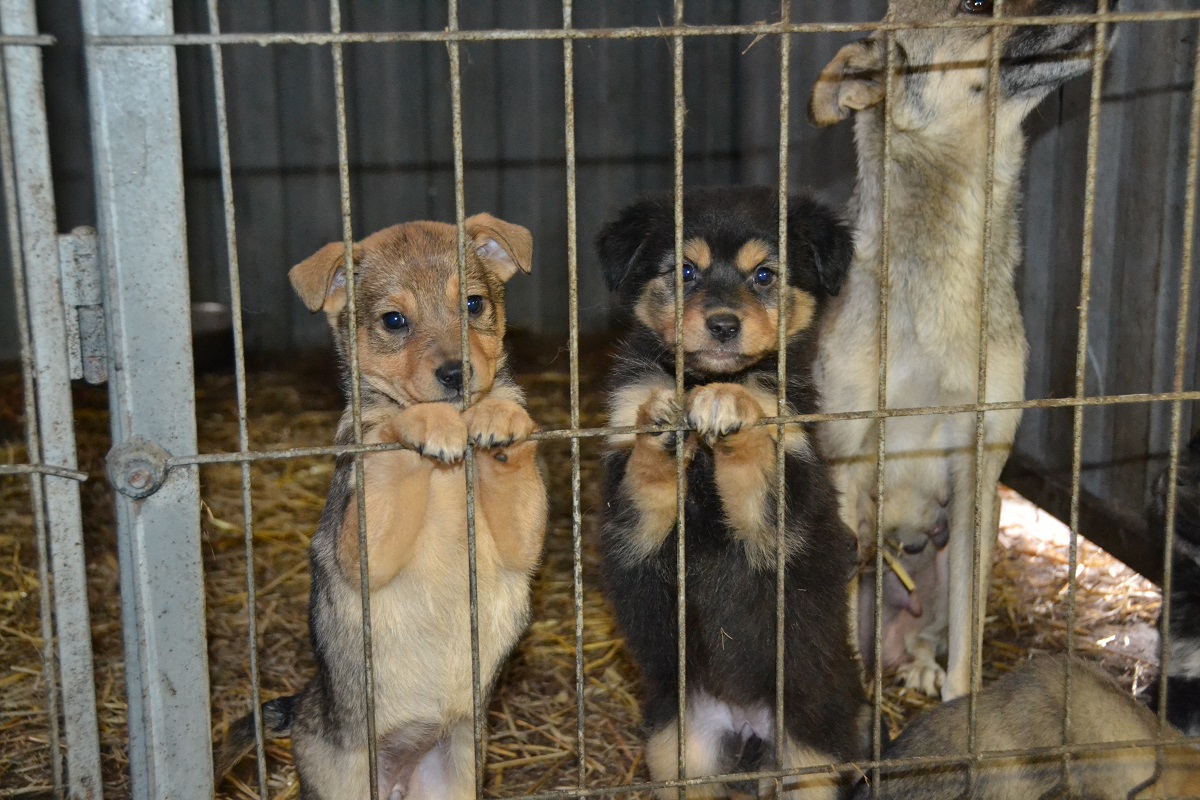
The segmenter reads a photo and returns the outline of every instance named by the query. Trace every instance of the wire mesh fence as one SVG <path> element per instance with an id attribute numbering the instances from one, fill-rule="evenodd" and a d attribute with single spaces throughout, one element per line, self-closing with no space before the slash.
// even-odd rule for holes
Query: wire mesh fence
<path id="1" fill-rule="evenodd" d="M 563 0 L 561 28 L 460 30 L 457 2 L 450 0 L 446 30 L 361 32 L 344 30 L 340 3 L 330 2 L 328 32 L 222 33 L 218 0 L 207 0 L 208 34 L 91 32 L 87 41 L 89 57 L 97 60 L 122 49 L 206 48 L 210 56 L 232 317 L 237 449 L 228 452 L 171 452 L 163 467 L 168 472 L 213 465 L 235 465 L 241 470 L 248 674 L 257 733 L 255 787 L 259 797 L 272 796 L 261 708 L 253 469 L 261 463 L 352 456 L 356 504 L 369 760 L 373 774 L 378 756 L 363 456 L 403 446 L 364 443 L 358 341 L 349 337 L 349 401 L 356 444 L 255 449 L 250 438 L 250 400 L 224 54 L 229 47 L 304 46 L 329 49 L 333 66 L 337 172 L 346 273 L 354 274 L 354 241 L 363 233 L 354 223 L 344 50 L 348 45 L 438 43 L 446 45 L 452 124 L 455 222 L 458 229 L 461 349 L 469 375 L 462 46 L 466 42 L 562 42 L 567 221 L 568 426 L 537 431 L 531 438 L 540 442 L 567 442 L 570 448 L 571 575 L 574 623 L 575 776 L 551 790 L 505 795 L 503 787 L 486 787 L 487 676 L 480 676 L 474 462 L 468 447 L 465 462 L 476 790 L 520 799 L 613 795 L 751 780 L 774 780 L 776 793 L 783 791 L 783 779 L 802 774 L 878 775 L 884 760 L 882 732 L 884 673 L 879 657 L 868 680 L 873 686 L 872 751 L 863 760 L 796 770 L 777 769 L 738 775 L 686 776 L 687 737 L 679 736 L 677 760 L 681 780 L 592 785 L 586 767 L 587 728 L 604 722 L 586 717 L 585 584 L 582 552 L 588 535 L 582 509 L 582 445 L 617 435 L 688 430 L 687 426 L 584 426 L 582 415 L 575 48 L 594 40 L 660 39 L 671 51 L 676 298 L 683 297 L 684 234 L 685 41 L 696 37 L 767 37 L 779 41 L 778 147 L 779 263 L 786 264 L 791 114 L 790 62 L 793 43 L 810 33 L 851 33 L 884 37 L 889 65 L 899 64 L 895 32 L 913 29 L 974 28 L 982 33 L 1015 26 L 1093 26 L 1097 42 L 1106 40 L 1110 26 L 1200 20 L 1200 10 L 1116 11 L 1102 1 L 1097 13 L 1020 16 L 997 1 L 995 17 L 959 17 L 949 21 L 825 22 L 807 19 L 805 5 L 782 0 L 777 20 L 745 25 L 684 25 L 684 0 L 674 0 L 671 21 L 655 27 L 577 28 L 572 0 Z M 786 334 L 780 325 L 777 411 L 757 424 L 775 429 L 781 441 L 787 427 L 848 420 L 872 420 L 876 426 L 876 575 L 884 571 L 883 500 L 886 497 L 886 419 L 971 414 L 975 420 L 974 473 L 980 475 L 985 451 L 985 420 L 987 413 L 1025 409 L 1072 409 L 1073 416 L 1067 630 L 1074 630 L 1085 409 L 1132 404 L 1170 404 L 1170 449 L 1166 498 L 1160 669 L 1165 673 L 1170 658 L 1172 556 L 1184 404 L 1200 400 L 1200 391 L 1187 388 L 1187 359 L 1198 161 L 1200 162 L 1200 92 L 1192 92 L 1179 294 L 1181 298 L 1172 346 L 1174 373 L 1170 392 L 1089 395 L 1086 384 L 1098 162 L 1105 47 L 1095 47 L 1092 62 L 1074 389 L 1072 396 L 1017 401 L 987 401 L 989 274 L 991 268 L 992 225 L 984 224 L 976 402 L 939 406 L 888 408 L 888 269 L 881 270 L 877 409 L 788 414 Z M 84 481 L 88 474 L 44 458 L 38 429 L 36 366 L 20 245 L 22 238 L 16 172 L 7 128 L 0 132 L 25 379 L 27 449 L 24 463 L 0 464 L 0 477 L 28 476 L 41 580 L 41 628 L 51 752 L 61 752 L 45 480 Z M 786 506 L 783 448 L 776 449 L 776 687 L 774 704 L 776 763 L 784 763 L 784 603 Z M 678 728 L 686 729 L 688 695 L 686 588 L 688 578 L 684 510 L 688 484 L 682 448 L 676 452 Z M 978 721 L 971 701 L 969 752 L 964 756 L 910 760 L 912 763 L 977 765 L 1027 755 L 1063 758 L 1125 746 L 1157 746 L 1161 759 L 1163 739 L 1121 745 L 1063 745 L 1034 751 L 980 752 L 976 739 Z M 986 159 L 990 177 L 995 172 L 995 129 L 1000 95 L 1001 49 L 993 43 L 987 59 L 989 135 Z M 67 748 L 69 778 L 64 775 L 62 759 L 52 758 L 52 783 L 60 796 L 79 774 L 98 774 L 98 755 Z M 986 524 L 984 494 L 993 490 L 978 479 L 975 485 L 973 586 L 986 587 L 981 579 L 991 565 L 981 563 L 979 541 Z M 683 303 L 675 302 L 675 393 L 681 407 L 684 397 Z M 884 170 L 881 263 L 889 264 L 889 170 Z M 53 42 L 46 36 L 0 36 L 0 47 L 45 47 Z M 891 162 L 893 106 L 885 101 L 884 163 Z M 881 648 L 882 581 L 875 582 L 875 652 Z M 360 312 L 354 280 L 346 282 L 351 331 Z M 973 642 L 982 638 L 977 605 L 986 602 L 986 593 L 972 593 Z M 984 673 L 977 648 L 971 648 L 972 699 Z M 1063 720 L 1064 742 L 1070 731 L 1071 677 L 1068 675 Z M 986 221 L 993 216 L 993 183 L 989 176 L 984 203 Z M 1162 691 L 1157 716 L 1166 730 L 1167 693 Z M 774 300 L 782 317 L 784 282 Z M 1194 57 L 1195 80 L 1200 80 L 1200 53 Z M 890 87 L 897 74 L 890 66 L 884 71 Z M 207 734 L 208 707 L 198 709 Z"/>

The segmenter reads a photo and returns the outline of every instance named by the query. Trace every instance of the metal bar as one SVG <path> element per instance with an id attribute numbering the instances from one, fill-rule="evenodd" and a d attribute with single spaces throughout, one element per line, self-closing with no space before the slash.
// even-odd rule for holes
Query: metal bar
<path id="1" fill-rule="evenodd" d="M 1103 20 L 1096 24 L 1089 105 L 1084 198 L 1080 291 L 1074 394 L 1076 398 L 1083 398 L 1086 392 L 1086 374 L 1094 242 L 1095 211 L 1099 145 L 1099 132 L 1104 62 L 1107 49 L 1107 26 Z M 1071 720 L 1072 666 L 1070 657 L 1074 655 L 1077 590 L 1078 540 L 1079 534 L 1084 407 L 1076 406 L 1074 410 L 1069 525 L 1067 640 L 1067 658 L 1064 679 L 1064 699 L 1062 733 L 1064 745 L 1071 741 Z M 1070 786 L 1069 762 L 1071 754 L 1063 753 L 1063 780 Z M 1100 0 L 1099 8 L 1102 13 L 1107 10 L 1109 0 Z"/>
<path id="2" fill-rule="evenodd" d="M 146 45 L 269 45 L 273 44 L 318 45 L 363 43 L 518 41 L 541 40 L 645 39 L 650 38 L 668 39 L 738 35 L 761 35 L 819 33 L 866 33 L 890 31 L 1021 26 L 1039 27 L 1095 23 L 1100 15 L 1094 13 L 1045 16 L 1013 16 L 1001 20 L 983 17 L 958 17 L 950 20 L 792 23 L 781 25 L 774 23 L 694 26 L 679 24 L 648 27 L 584 28 L 561 29 L 557 28 L 368 32 L 249 33 L 152 35 L 108 35 L 89 37 L 88 45 L 98 47 L 116 47 Z M 1110 24 L 1184 21 L 1200 19 L 1200 9 L 1112 13 L 1105 17 Z M 38 41 L 29 44 L 50 43 Z"/>
<path id="3" fill-rule="evenodd" d="M 1194 246 L 1200 151 L 1200 44 L 1193 54 L 1193 77 L 1188 149 L 1181 255 L 1179 303 L 1177 314 L 1173 387 L 1183 387 L 1188 351 L 1188 331 Z M 1174 543 L 1177 500 L 1179 456 L 1181 442 L 1182 402 L 1174 401 L 1172 405 L 1163 555 L 1162 600 L 1160 618 L 1159 685 L 1157 714 L 1160 740 L 1166 738 L 1169 727 L 1167 716 L 1169 687 L 1167 678 L 1170 666 Z M 1163 770 L 1165 753 L 1161 740 L 1156 750 L 1156 779 Z"/>
<path id="4" fill-rule="evenodd" d="M 109 379 L 112 435 L 118 445 L 133 436 L 145 437 L 174 455 L 196 453 L 195 397 L 192 367 L 179 111 L 175 52 L 169 47 L 104 48 L 85 46 L 102 266 L 112 367 Z M 132 796 L 138 800 L 167 795 L 184 787 L 197 796 L 209 796 L 213 790 L 197 468 L 189 465 L 172 470 L 156 493 L 138 501 L 117 493 L 116 505 L 127 688 Z M 166 0 L 81 0 L 82 22 L 86 37 L 135 34 L 168 35 L 172 32 L 171 4 Z M 152 298 L 144 289 L 155 286 Z"/>
<path id="5" fill-rule="evenodd" d="M 344 454 L 380 452 L 407 448 L 404 444 L 340 445 L 288 448 L 269 451 L 250 451 L 172 456 L 166 461 L 169 468 L 197 464 L 233 463 L 296 459 Z M 1147 402 L 1200 401 L 1200 390 L 1149 394 L 1110 395 L 1080 398 L 1071 397 L 1021 401 L 1009 401 L 983 404 L 982 410 L 989 411 L 1010 409 L 1087 407 L 1138 404 Z M 956 414 L 974 412 L 980 408 L 974 403 L 948 406 L 902 408 L 883 410 L 804 414 L 763 417 L 756 425 L 772 425 L 915 416 Z M 625 434 L 654 433 L 690 430 L 685 424 L 676 425 L 618 426 L 538 431 L 529 436 L 531 441 L 549 441 L 576 438 L 594 438 Z M 77 480 L 85 480 L 87 474 L 36 465 L 0 465 L 0 473 L 26 474 L 32 472 L 60 475 Z"/>
<path id="6" fill-rule="evenodd" d="M 234 341 L 235 381 L 237 402 L 239 450 L 249 450 L 244 338 L 242 310 L 240 265 L 237 248 L 235 204 L 232 177 L 223 53 L 219 46 L 213 45 L 210 49 L 216 118 L 229 280 L 231 296 L 231 313 Z M 250 462 L 242 461 L 241 466 L 244 550 L 246 562 L 247 620 L 247 637 L 249 648 L 249 675 L 255 734 L 256 775 L 260 799 L 268 798 L 257 641 L 257 605 L 254 569 L 253 514 L 250 468 Z M 208 16 L 210 31 L 215 34 L 220 32 L 218 0 L 208 0 Z"/>
<path id="7" fill-rule="evenodd" d="M 25 288 L 17 293 L 29 316 L 17 314 L 28 328 L 33 387 L 25 396 L 35 410 L 36 426 L 31 432 L 29 457 L 65 471 L 78 472 L 65 319 L 54 196 L 40 49 L 14 46 L 3 50 L 7 133 L 5 168 L 11 170 L 15 193 L 7 208 L 19 221 L 19 236 L 12 239 L 14 273 L 21 273 Z M 58 636 L 57 652 L 70 793 L 71 797 L 99 797 L 102 790 L 95 684 L 79 489 L 73 475 L 31 475 L 36 502 L 44 504 L 44 517 L 39 523 L 39 547 L 48 547 L 53 583 L 54 618 Z M 38 33 L 34 0 L 3 0 L 0 4 L 0 26 L 6 36 L 27 37 Z M 54 677 L 48 674 L 48 690 L 56 691 Z M 57 747 L 53 751 L 56 770 L 60 763 Z M 48 585 L 43 583 L 42 601 L 47 600 Z"/>
<path id="8" fill-rule="evenodd" d="M 466 307 L 468 294 L 466 269 L 465 186 L 460 49 L 458 41 L 450 41 L 448 45 L 450 64 L 453 144 L 455 174 L 455 218 L 457 234 L 457 256 L 459 283 L 460 335 L 463 370 L 463 408 L 470 404 L 471 367 L 468 337 L 469 317 Z M 477 543 L 475 519 L 475 466 L 473 448 L 467 447 L 464 452 L 469 580 L 470 631 L 471 635 L 473 734 L 476 796 L 482 798 L 486 758 L 484 744 L 486 717 L 480 668 L 480 652 L 478 606 Z M 458 0 L 448 0 L 448 30 L 458 31 Z"/>
<path id="9" fill-rule="evenodd" d="M 968 734 L 968 754 L 978 751 L 978 717 L 977 694 L 981 687 L 982 626 L 981 611 L 985 609 L 990 585 L 991 563 L 983 564 L 983 537 L 995 537 L 999 532 L 993 529 L 993 517 L 989 513 L 986 520 L 983 515 L 985 491 L 990 493 L 990 509 L 997 502 L 995 486 L 984 486 L 984 470 L 986 435 L 985 412 L 976 411 L 975 423 L 973 540 L 971 567 L 971 590 L 969 638 L 965 644 L 969 649 Z M 990 317 L 990 278 L 993 265 L 995 173 L 996 165 L 996 131 L 1000 90 L 1000 62 L 1001 50 L 996 38 L 1005 28 L 995 28 L 989 38 L 987 102 L 988 107 L 982 252 L 980 279 L 980 311 L 976 405 L 986 402 L 988 341 Z M 968 765 L 966 792 L 974 795 L 978 776 L 974 765 Z M 994 17 L 1003 18 L 1004 0 L 996 0 L 993 10 Z M 951 626 L 951 637 L 958 632 Z"/>
<path id="10" fill-rule="evenodd" d="M 42 464 L 2 464 L 0 468 L 0 475 L 42 475 L 59 477 L 80 482 L 86 481 L 89 477 L 87 473 L 77 470 Z"/>
<path id="11" fill-rule="evenodd" d="M 779 265 L 776 285 L 777 338 L 776 345 L 778 351 L 776 414 L 782 417 L 787 409 L 787 328 L 785 290 L 788 285 L 788 183 L 789 161 L 791 36 L 783 33 L 780 37 L 779 164 L 778 195 L 779 216 L 777 229 Z M 775 468 L 776 490 L 776 561 L 775 712 L 776 764 L 783 768 L 786 745 L 784 672 L 786 668 L 785 649 L 786 598 L 785 593 L 786 569 L 786 543 L 785 426 L 781 424 L 776 427 Z M 780 24 L 791 20 L 791 0 L 780 0 Z M 783 796 L 783 781 L 777 778 L 774 787 L 776 796 Z"/>
<path id="12" fill-rule="evenodd" d="M 884 32 L 885 43 L 883 115 L 882 179 L 881 198 L 881 238 L 879 276 L 878 348 L 879 360 L 876 406 L 881 412 L 887 409 L 888 314 L 890 278 L 891 226 L 892 143 L 894 127 L 894 73 L 899 62 L 894 32 Z M 875 539 L 874 630 L 874 662 L 871 742 L 873 760 L 882 759 L 882 614 L 884 504 L 885 500 L 886 416 L 879 416 L 876 428 L 876 475 Z M 871 770 L 870 781 L 872 797 L 877 797 L 880 784 L 879 768 L 875 767 Z"/>
<path id="13" fill-rule="evenodd" d="M 354 443 L 359 446 L 363 441 L 360 372 L 357 329 L 357 285 L 354 262 L 344 66 L 342 43 L 334 42 L 331 47 L 335 97 L 335 120 L 337 135 L 339 193 L 348 304 L 348 326 L 351 333 L 347 338 L 350 367 L 350 390 Z M 376 779 L 378 760 L 373 653 L 373 630 L 369 589 L 369 561 L 366 525 L 366 506 L 363 455 L 356 452 L 353 461 L 359 554 L 359 570 L 364 662 L 363 683 L 367 744 L 369 797 L 378 798 L 380 788 Z M 341 33 L 340 0 L 329 0 L 330 29 L 334 34 Z M 345 448 L 337 448 L 338 452 L 345 452 Z"/>
<path id="14" fill-rule="evenodd" d="M 42 474 L 30 470 L 28 474 L 38 572 L 39 600 L 39 617 L 42 641 L 42 676 L 44 681 L 50 770 L 56 796 L 64 792 L 59 715 L 58 677 L 55 666 L 55 634 L 53 618 L 44 484 Z M 0 155 L 3 159 L 2 170 L 4 202 L 6 213 L 22 365 L 23 396 L 30 399 L 35 398 L 35 364 L 23 253 L 16 184 L 16 170 L 12 137 L 8 123 L 0 126 Z M 27 457 L 40 461 L 41 455 L 38 413 L 25 413 Z M 9 116 L 9 92 L 6 79 L 0 95 L 0 117 L 7 123 Z M 7 78 L 7 65 L 0 60 L 0 70 Z"/>
<path id="15" fill-rule="evenodd" d="M 676 409 L 685 409 L 683 326 L 683 270 L 684 170 L 683 147 L 685 108 L 683 65 L 683 38 L 681 34 L 672 39 L 673 132 L 672 136 L 674 205 L 674 285 L 675 339 L 674 356 Z M 680 779 L 686 778 L 686 710 L 687 706 L 686 643 L 686 567 L 685 517 L 687 484 L 684 457 L 685 450 L 680 440 L 675 449 L 676 480 L 677 636 L 677 725 L 677 774 Z M 674 0 L 673 15 L 675 28 L 682 28 L 684 13 L 683 0 Z M 679 800 L 685 800 L 685 791 L 681 787 L 677 793 Z M 686 413 L 680 413 L 686 420 Z"/>
<path id="16" fill-rule="evenodd" d="M 574 104 L 574 42 L 563 39 L 564 86 L 564 110 L 566 189 L 569 351 L 570 365 L 570 427 L 573 432 L 580 428 L 578 285 L 577 198 L 576 192 L 577 164 Z M 571 437 L 571 450 L 573 597 L 575 618 L 576 708 L 577 717 L 576 746 L 578 769 L 577 781 L 580 789 L 586 788 L 584 635 L 580 442 L 579 437 Z M 570 29 L 573 23 L 573 0 L 563 0 L 563 28 Z"/>

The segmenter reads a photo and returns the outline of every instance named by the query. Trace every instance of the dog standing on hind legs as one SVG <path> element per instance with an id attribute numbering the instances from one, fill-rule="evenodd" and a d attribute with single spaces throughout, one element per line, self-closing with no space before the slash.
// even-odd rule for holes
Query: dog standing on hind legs
<path id="1" fill-rule="evenodd" d="M 263 704 L 266 736 L 290 735 L 304 800 L 364 800 L 378 796 L 392 800 L 464 800 L 476 796 L 464 453 L 474 447 L 480 675 L 486 692 L 530 619 L 530 576 L 539 558 L 546 525 L 547 497 L 531 435 L 535 427 L 507 368 L 503 349 L 505 282 L 531 265 L 532 237 L 521 227 L 481 213 L 465 220 L 469 376 L 463 374 L 457 228 L 444 223 L 411 222 L 379 231 L 353 246 L 353 278 L 345 269 L 343 244 L 331 243 L 291 270 L 291 283 L 310 311 L 324 310 L 334 336 L 346 395 L 350 395 L 349 336 L 357 337 L 364 444 L 399 443 L 406 449 L 365 453 L 362 462 L 373 658 L 377 775 L 369 776 L 357 505 L 352 455 L 339 456 L 324 512 L 310 547 L 312 581 L 309 621 L 318 673 L 300 693 Z M 214 758 L 218 779 L 254 746 L 254 718 L 249 715 L 233 725 Z M 337 444 L 353 445 L 353 418 L 347 407 L 337 431 Z M 355 281 L 358 329 L 349 331 L 348 281 Z"/>
<path id="2" fill-rule="evenodd" d="M 848 588 L 855 564 L 855 539 L 840 521 L 830 472 L 811 444 L 809 426 L 789 425 L 780 442 L 777 426 L 754 424 L 777 413 L 778 328 L 784 328 L 787 343 L 785 415 L 811 413 L 817 407 L 810 372 L 815 350 L 813 333 L 827 297 L 839 289 L 850 259 L 850 234 L 829 210 L 802 196 L 789 199 L 787 272 L 779 262 L 779 210 L 774 189 L 695 189 L 684 194 L 683 341 L 686 398 L 678 408 L 675 391 L 675 267 L 673 194 L 636 201 L 601 230 L 596 245 L 606 280 L 631 318 L 633 330 L 621 345 L 610 383 L 609 423 L 614 426 L 678 425 L 686 419 L 687 433 L 615 435 L 606 458 L 600 545 L 607 595 L 643 678 L 647 765 L 654 781 L 678 779 L 678 681 L 676 452 L 682 447 L 687 481 L 685 508 L 687 693 L 685 778 L 763 771 L 776 766 L 776 448 L 785 451 L 785 583 L 783 770 L 854 760 L 864 752 L 866 706 L 849 627 Z M 783 798 L 832 799 L 847 782 L 834 772 L 784 779 Z M 705 784 L 687 788 L 687 798 L 764 796 L 772 781 Z M 778 310 L 779 283 L 783 283 L 784 312 Z M 664 799 L 678 796 L 670 789 L 659 792 Z"/>
<path id="3" fill-rule="evenodd" d="M 1025 146 L 1022 121 L 1050 91 L 1091 68 L 1095 36 L 1092 24 L 998 28 L 945 28 L 896 31 L 891 81 L 884 76 L 887 46 L 882 35 L 846 45 L 821 74 L 811 96 L 810 117 L 818 125 L 832 125 L 854 114 L 859 176 L 849 211 L 855 219 L 855 258 L 845 288 L 832 304 L 821 334 L 818 376 L 823 411 L 876 410 L 878 401 L 880 276 L 882 237 L 884 95 L 892 107 L 890 235 L 887 408 L 972 404 L 977 401 L 986 185 L 994 177 L 985 402 L 1023 400 L 1026 339 L 1013 281 L 1020 258 L 1018 207 Z M 997 484 L 1021 418 L 1019 409 L 986 413 L 981 474 L 975 475 L 975 415 L 894 417 L 886 421 L 885 493 L 898 483 L 909 459 L 934 459 L 945 465 L 949 492 L 948 669 L 944 677 L 936 664 L 907 674 L 910 685 L 941 686 L 944 699 L 960 696 L 970 690 L 970 663 L 981 642 L 972 642 L 972 597 L 978 598 L 978 623 L 982 626 L 998 522 Z M 846 522 L 852 526 L 860 495 L 875 486 L 877 441 L 875 420 L 826 422 L 821 431 L 825 454 L 834 462 Z M 888 21 L 928 21 L 993 14 L 992 0 L 891 0 Z M 1097 12 L 1097 0 L 1006 0 L 1005 17 Z M 996 115 L 994 176 L 988 175 L 988 60 L 993 36 L 1000 51 L 999 95 Z M 975 482 L 981 486 L 979 553 L 975 547 Z M 970 583 L 975 555 L 981 563 L 980 586 Z"/>

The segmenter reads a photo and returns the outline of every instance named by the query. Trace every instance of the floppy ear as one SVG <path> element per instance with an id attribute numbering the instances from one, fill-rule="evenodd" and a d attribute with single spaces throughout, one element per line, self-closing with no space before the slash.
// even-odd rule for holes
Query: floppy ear
<path id="1" fill-rule="evenodd" d="M 882 100 L 885 92 L 883 44 L 868 38 L 844 46 L 820 74 L 811 93 L 809 107 L 809 119 L 818 127 L 828 127 L 844 120 L 853 112 L 874 106 Z"/>
<path id="2" fill-rule="evenodd" d="M 789 197 L 788 216 L 789 252 L 811 254 L 813 266 L 819 283 L 824 292 L 831 296 L 837 295 L 849 270 L 853 256 L 853 238 L 848 225 L 841 221 L 831 209 L 806 197 Z"/>
<path id="3" fill-rule="evenodd" d="M 333 242 L 324 246 L 311 256 L 293 267 L 289 272 L 290 282 L 304 304 L 310 311 L 315 312 L 323 308 L 332 313 L 337 313 L 344 302 L 346 280 L 344 267 L 345 247 L 343 242 Z M 334 298 L 341 297 L 340 303 Z"/>
<path id="4" fill-rule="evenodd" d="M 664 225 L 668 231 L 673 229 L 672 221 L 666 219 L 663 210 L 664 204 L 673 204 L 673 194 L 659 197 L 644 198 L 623 209 L 616 218 L 607 223 L 599 232 L 595 241 L 595 249 L 600 261 L 605 280 L 610 291 L 618 291 L 634 271 L 635 263 L 653 235 Z"/>
<path id="5" fill-rule="evenodd" d="M 465 220 L 465 228 L 469 246 L 473 248 L 488 270 L 506 282 L 514 276 L 518 270 L 527 274 L 531 272 L 533 241 L 530 231 L 521 226 L 498 219 L 487 213 L 479 213 Z"/>

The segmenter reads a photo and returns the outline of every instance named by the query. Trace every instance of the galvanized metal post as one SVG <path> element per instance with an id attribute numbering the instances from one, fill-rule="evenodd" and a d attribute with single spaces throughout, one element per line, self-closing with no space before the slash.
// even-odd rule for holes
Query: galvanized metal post
<path id="1" fill-rule="evenodd" d="M 201 562 L 197 467 L 193 463 L 165 470 L 165 455 L 193 455 L 197 449 L 176 58 L 169 44 L 112 46 L 95 42 L 95 37 L 109 35 L 169 35 L 174 31 L 170 0 L 82 0 L 93 150 L 97 187 L 98 228 L 111 361 L 109 382 L 114 452 L 108 470 L 118 492 L 116 499 L 128 700 L 129 754 L 133 797 L 139 800 L 171 796 L 208 797 L 212 792 L 209 698 Z"/>
<path id="2" fill-rule="evenodd" d="M 75 470 L 77 463 L 59 255 L 40 50 L 35 46 L 4 47 L 4 73 L 18 218 L 20 222 L 20 241 L 11 244 L 20 254 L 29 314 L 30 353 L 36 396 L 30 400 L 37 413 L 37 449 L 42 463 Z M 64 733 L 67 746 L 68 793 L 71 798 L 99 798 L 102 793 L 96 700 L 78 482 L 68 478 L 46 476 L 34 478 L 43 481 L 45 530 L 38 533 L 47 537 L 53 577 L 53 599 Z M 37 35 L 34 0 L 1 0 L 0 27 L 4 35 Z"/>

